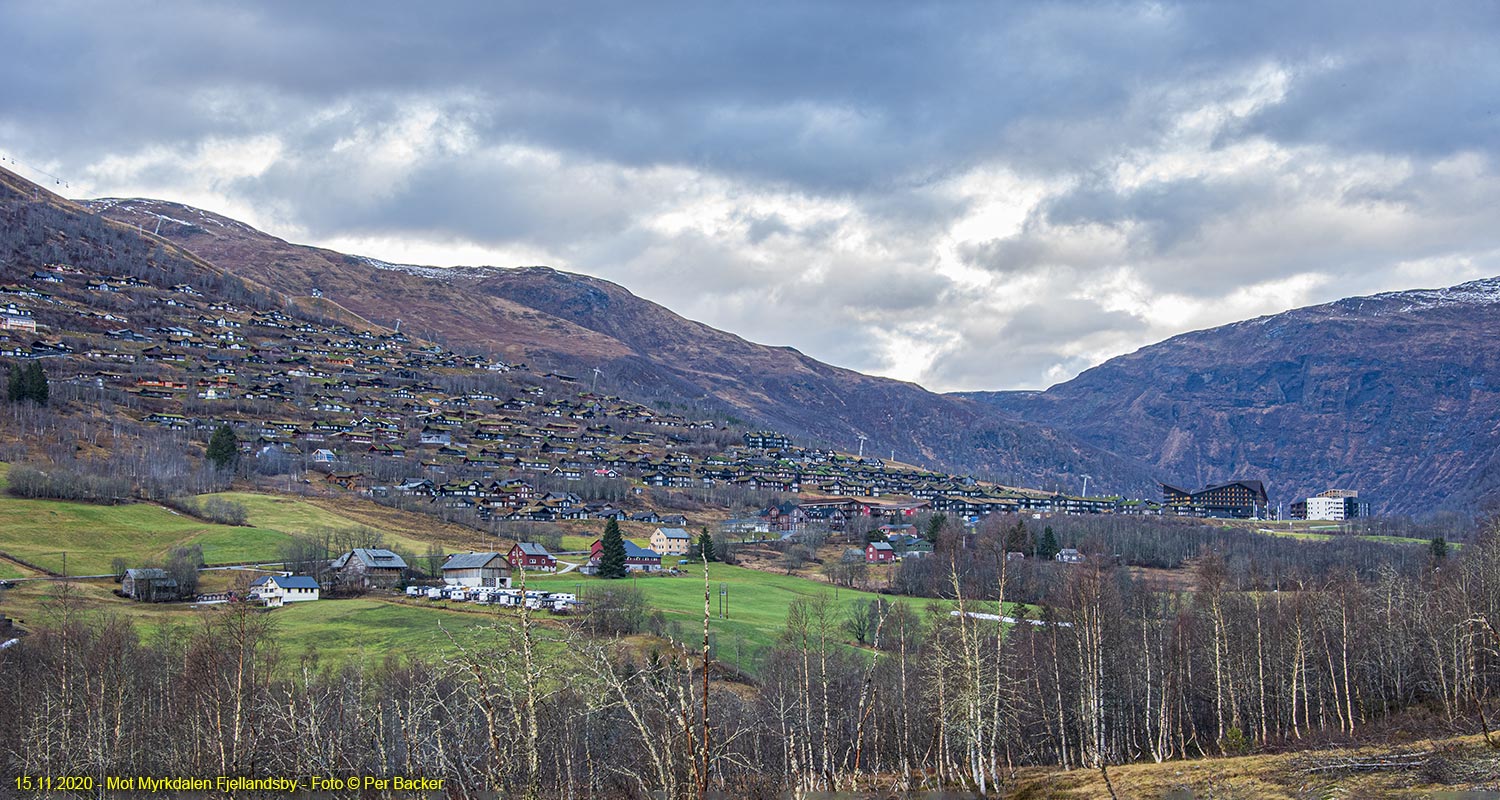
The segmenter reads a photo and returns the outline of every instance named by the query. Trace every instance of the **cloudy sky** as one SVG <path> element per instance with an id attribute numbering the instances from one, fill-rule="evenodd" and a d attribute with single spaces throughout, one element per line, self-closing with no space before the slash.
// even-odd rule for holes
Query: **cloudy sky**
<path id="1" fill-rule="evenodd" d="M 819 359 L 944 390 L 1047 387 L 1105 359 L 1177 333 L 1357 293 L 1454 283 L 1500 273 L 1500 4 L 1491 3 L 1242 3 L 618 3 L 306 3 L 0 3 L 0 155 L 69 181 L 70 196 L 160 196 L 228 214 L 286 238 L 409 264 L 551 265 L 612 279 L 687 316 L 768 344 L 791 345 Z"/>

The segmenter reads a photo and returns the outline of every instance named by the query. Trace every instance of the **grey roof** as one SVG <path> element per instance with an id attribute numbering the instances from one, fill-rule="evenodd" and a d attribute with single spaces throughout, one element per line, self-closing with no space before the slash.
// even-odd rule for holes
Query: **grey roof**
<path id="1" fill-rule="evenodd" d="M 869 546 L 878 551 L 884 551 L 893 550 L 892 546 L 886 542 L 872 542 Z"/>
<path id="2" fill-rule="evenodd" d="M 641 547 L 626 538 L 623 542 L 626 553 L 627 559 L 661 559 L 660 554 L 653 550 Z"/>
<path id="3" fill-rule="evenodd" d="M 316 580 L 309 576 L 275 576 L 269 580 L 274 580 L 275 584 L 284 589 L 319 589 L 320 587 Z"/>
<path id="4" fill-rule="evenodd" d="M 501 554 L 494 552 L 484 552 L 480 553 L 465 553 L 452 555 L 442 566 L 442 570 L 459 569 L 476 569 L 484 567 L 494 559 L 501 558 Z"/>
<path id="5" fill-rule="evenodd" d="M 126 577 L 137 580 L 158 580 L 166 578 L 167 574 L 165 570 L 160 568 L 135 568 L 126 570 Z"/>
<path id="6" fill-rule="evenodd" d="M 658 528 L 657 530 L 669 539 L 682 539 L 689 540 L 692 538 L 685 529 L 679 528 Z"/>
<path id="7" fill-rule="evenodd" d="M 516 546 L 520 548 L 524 554 L 534 556 L 541 556 L 550 557 L 550 554 L 544 546 L 538 543 L 524 542 L 517 542 Z"/>
<path id="8" fill-rule="evenodd" d="M 357 556 L 360 561 L 368 567 L 405 569 L 408 565 L 399 555 L 387 549 L 367 548 L 357 548 L 342 555 L 331 564 L 332 569 L 342 569 L 348 562 L 351 556 Z"/>

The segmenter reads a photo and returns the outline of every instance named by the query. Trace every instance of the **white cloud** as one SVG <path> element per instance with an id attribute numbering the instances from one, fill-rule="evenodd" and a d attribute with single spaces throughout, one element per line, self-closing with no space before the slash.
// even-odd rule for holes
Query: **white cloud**
<path id="1" fill-rule="evenodd" d="M 934 389 L 1038 388 L 1168 335 L 1349 294 L 1456 282 L 1500 271 L 1493 97 L 1500 88 L 1492 14 L 1461 2 L 1438 14 L 1368 8 L 1357 25 L 1331 25 L 1340 15 L 1298 3 L 1273 10 L 1160 3 L 1015 9 L 956 4 L 937 16 L 912 8 L 875 16 L 858 7 L 702 8 L 664 24 L 642 9 L 609 8 L 564 16 L 484 5 L 417 15 L 376 2 L 354 15 L 331 8 L 216 9 L 188 4 L 149 19 L 130 9 L 0 8 L 0 23 L 27 33 L 0 57 L 15 90 L 0 114 L 0 139 L 21 159 L 72 180 L 75 195 L 152 195 L 210 208 L 288 238 L 392 261 L 429 264 L 547 264 L 612 279 L 691 318 L 852 368 L 923 382 Z M 36 68 L 61 47 L 79 58 Z"/>

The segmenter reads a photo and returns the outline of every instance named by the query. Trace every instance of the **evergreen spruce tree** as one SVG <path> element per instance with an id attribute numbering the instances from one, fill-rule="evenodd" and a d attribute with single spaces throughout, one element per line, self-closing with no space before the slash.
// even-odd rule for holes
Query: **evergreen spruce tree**
<path id="1" fill-rule="evenodd" d="M 40 362 L 33 362 L 27 369 L 23 379 L 25 390 L 25 397 L 38 405 L 46 405 L 49 399 L 50 391 L 47 378 Z"/>
<path id="2" fill-rule="evenodd" d="M 700 535 L 697 542 L 700 554 L 706 561 L 713 562 L 718 560 L 715 551 L 713 541 L 706 526 L 701 529 Z"/>
<path id="3" fill-rule="evenodd" d="M 233 466 L 239 455 L 237 438 L 230 426 L 223 423 L 213 434 L 208 444 L 206 455 L 207 459 L 219 470 L 223 470 Z"/>
<path id="4" fill-rule="evenodd" d="M 1429 550 L 1433 558 L 1439 560 L 1446 559 L 1449 551 L 1449 546 L 1444 537 L 1439 536 L 1431 540 Z"/>
<path id="5" fill-rule="evenodd" d="M 946 514 L 940 513 L 936 513 L 929 519 L 925 533 L 927 540 L 932 543 L 936 544 L 947 521 Z"/>
<path id="6" fill-rule="evenodd" d="M 1045 528 L 1037 549 L 1037 558 L 1042 559 L 1051 559 L 1056 556 L 1060 549 L 1058 543 L 1051 527 L 1047 526 Z"/>
<path id="7" fill-rule="evenodd" d="M 1015 523 L 1006 533 L 1005 550 L 1009 552 L 1015 552 L 1026 553 L 1029 548 L 1030 535 L 1024 522 L 1018 518 Z"/>
<path id="8" fill-rule="evenodd" d="M 25 396 L 25 374 L 22 367 L 13 363 L 9 368 L 7 391 L 7 402 L 16 403 L 21 402 Z"/>
<path id="9" fill-rule="evenodd" d="M 598 576 L 606 578 L 625 578 L 627 573 L 626 564 L 626 553 L 622 536 L 618 523 L 615 519 L 610 519 L 607 523 L 601 540 L 602 548 L 598 570 Z"/>

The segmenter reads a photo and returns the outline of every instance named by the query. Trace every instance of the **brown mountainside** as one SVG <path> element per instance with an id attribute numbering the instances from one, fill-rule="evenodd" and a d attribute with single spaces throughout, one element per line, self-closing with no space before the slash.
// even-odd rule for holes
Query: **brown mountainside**
<path id="1" fill-rule="evenodd" d="M 601 388 L 664 406 L 672 404 L 722 409 L 748 423 L 783 430 L 805 443 L 856 450 L 860 433 L 868 437 L 867 451 L 929 466 L 977 473 L 1012 484 L 1078 491 L 1082 473 L 1094 476 L 1093 488 L 1139 496 L 1155 495 L 1151 474 L 1137 462 L 1104 452 L 1036 422 L 1006 419 L 979 402 L 931 393 L 913 384 L 869 376 L 816 361 L 792 349 L 759 345 L 678 315 L 607 281 L 543 267 L 438 269 L 400 266 L 287 242 L 215 214 L 163 201 L 104 199 L 86 203 L 101 215 L 157 233 L 224 269 L 295 297 L 318 291 L 357 315 L 391 328 L 401 319 L 403 330 L 449 344 L 562 371 L 589 380 L 595 367 L 602 371 Z"/>
<path id="2" fill-rule="evenodd" d="M 1441 510 L 1480 512 L 1500 501 L 1500 359 L 1492 335 L 1500 326 L 1500 279 L 1488 279 L 1439 290 L 1416 290 L 1353 298 L 1178 336 L 1107 362 L 1044 392 L 967 393 L 1021 420 L 1046 420 L 1101 448 L 1147 460 L 1164 480 L 1191 487 L 1240 477 L 1266 480 L 1274 502 L 1287 503 L 1328 488 L 1356 489 L 1371 500 L 1375 510 L 1420 515 Z"/>

